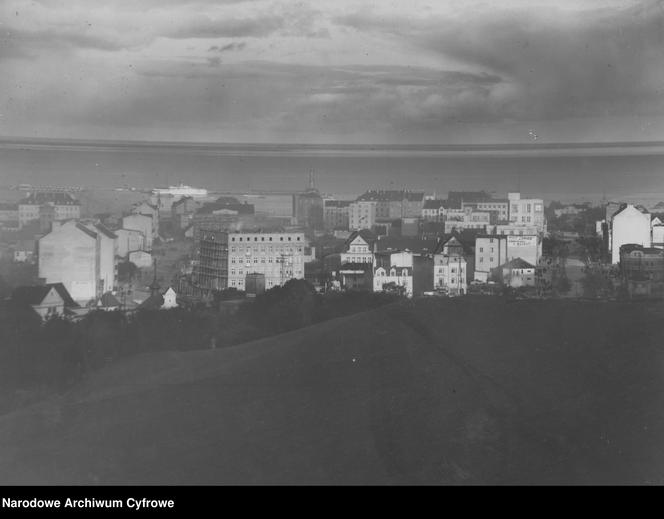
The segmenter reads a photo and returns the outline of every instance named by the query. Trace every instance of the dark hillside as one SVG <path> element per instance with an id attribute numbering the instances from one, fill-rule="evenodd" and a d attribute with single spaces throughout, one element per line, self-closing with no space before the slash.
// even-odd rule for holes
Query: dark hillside
<path id="1" fill-rule="evenodd" d="M 388 306 L 239 346 L 209 351 L 151 353 L 123 360 L 96 373 L 67 395 L 0 417 L 0 483 L 126 483 L 130 484 L 259 483 L 400 483 L 476 484 L 481 483 L 662 483 L 664 479 L 664 370 L 662 308 L 649 309 L 644 305 L 461 298 L 454 300 L 426 300 Z"/>

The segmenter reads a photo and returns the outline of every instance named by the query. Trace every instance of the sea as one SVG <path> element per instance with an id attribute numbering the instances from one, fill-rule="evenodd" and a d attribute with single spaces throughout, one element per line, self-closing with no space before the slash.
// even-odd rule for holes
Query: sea
<path id="1" fill-rule="evenodd" d="M 444 198 L 450 190 L 487 190 L 502 198 L 509 191 L 520 191 L 522 195 L 566 202 L 621 200 L 652 204 L 664 199 L 664 143 L 551 144 L 447 146 L 386 145 L 382 146 L 181 143 L 1 138 L 0 143 L 0 195 L 18 184 L 80 186 L 88 189 L 111 190 L 118 188 L 147 189 L 181 183 L 210 190 L 215 193 L 241 193 L 279 207 L 277 213 L 288 213 L 290 204 L 290 193 L 306 189 L 312 171 L 316 186 L 322 193 L 342 199 L 351 199 L 368 189 L 403 189 L 420 190 Z"/>

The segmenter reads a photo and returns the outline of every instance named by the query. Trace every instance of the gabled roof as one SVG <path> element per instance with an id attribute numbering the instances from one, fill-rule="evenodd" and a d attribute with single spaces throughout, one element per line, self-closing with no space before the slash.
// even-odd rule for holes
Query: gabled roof
<path id="1" fill-rule="evenodd" d="M 643 206 L 639 204 L 634 204 L 622 203 L 617 211 L 613 214 L 612 218 L 614 218 L 623 212 L 628 208 L 631 207 L 635 209 L 644 214 L 650 214 L 648 210 Z"/>
<path id="2" fill-rule="evenodd" d="M 40 205 L 49 203 L 53 203 L 55 205 L 80 205 L 80 202 L 67 193 L 61 192 L 36 192 L 29 195 L 20 201 L 19 204 L 24 205 Z"/>
<path id="3" fill-rule="evenodd" d="M 469 242 L 469 238 L 462 235 L 456 231 L 454 231 L 451 233 L 443 236 L 439 241 L 434 253 L 438 254 L 442 252 L 445 246 L 450 240 L 455 239 L 460 243 L 463 249 L 464 254 L 469 255 L 473 255 L 474 237 L 476 235 L 473 235 L 472 244 Z"/>
<path id="4" fill-rule="evenodd" d="M 96 239 L 97 237 L 97 233 L 96 233 L 82 224 L 77 222 L 75 226 L 77 229 L 83 232 L 90 237 Z"/>
<path id="5" fill-rule="evenodd" d="M 423 209 L 440 209 L 441 207 L 446 208 L 450 207 L 450 203 L 446 200 L 438 199 L 430 199 L 424 201 Z"/>
<path id="6" fill-rule="evenodd" d="M 157 310 L 161 308 L 164 303 L 164 297 L 160 294 L 153 294 L 140 304 L 138 305 L 137 310 Z"/>
<path id="7" fill-rule="evenodd" d="M 62 299 L 66 307 L 80 307 L 71 297 L 69 293 L 62 283 L 52 283 L 38 286 L 21 286 L 16 288 L 12 294 L 11 299 L 14 303 L 20 304 L 37 305 L 41 303 L 49 292 L 54 289 Z"/>
<path id="8" fill-rule="evenodd" d="M 119 307 L 120 303 L 118 299 L 110 292 L 105 292 L 98 300 L 96 306 L 101 307 L 108 308 Z"/>
<path id="9" fill-rule="evenodd" d="M 535 269 L 536 267 L 528 262 L 519 257 L 511 260 L 504 265 L 509 268 L 522 269 Z"/>
<path id="10" fill-rule="evenodd" d="M 98 223 L 94 225 L 94 226 L 98 231 L 109 238 L 113 239 L 117 238 L 117 235 L 101 223 Z"/>
<path id="11" fill-rule="evenodd" d="M 346 250 L 350 245 L 358 236 L 362 238 L 371 248 L 378 237 L 371 231 L 367 229 L 361 229 L 363 230 L 353 231 L 352 233 L 346 240 L 344 243 L 344 250 Z"/>

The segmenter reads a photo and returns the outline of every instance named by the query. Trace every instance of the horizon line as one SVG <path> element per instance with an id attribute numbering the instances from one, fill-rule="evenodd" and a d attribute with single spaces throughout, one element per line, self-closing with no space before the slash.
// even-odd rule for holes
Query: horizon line
<path id="1" fill-rule="evenodd" d="M 543 142 L 517 143 L 448 144 L 379 143 L 368 144 L 331 143 L 265 142 L 219 141 L 192 141 L 98 139 L 91 139 L 71 137 L 36 137 L 14 136 L 0 136 L 0 144 L 50 144 L 55 146 L 59 145 L 76 144 L 84 146 L 89 145 L 104 145 L 169 146 L 174 145 L 196 147 L 227 147 L 242 146 L 247 147 L 308 148 L 314 149 L 319 148 L 358 150 L 385 149 L 440 150 L 510 150 L 583 149 L 593 149 L 664 147 L 664 141 L 610 141 L 588 142 Z"/>

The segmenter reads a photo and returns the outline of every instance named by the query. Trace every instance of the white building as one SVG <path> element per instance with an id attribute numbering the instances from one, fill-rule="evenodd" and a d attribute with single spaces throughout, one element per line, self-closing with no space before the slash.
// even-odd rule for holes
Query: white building
<path id="1" fill-rule="evenodd" d="M 305 240 L 304 233 L 295 232 L 273 233 L 251 233 L 237 232 L 228 234 L 228 282 L 227 287 L 241 290 L 245 289 L 246 274 L 265 274 L 266 290 L 281 285 L 291 279 L 304 279 L 304 272 Z"/>
<path id="2" fill-rule="evenodd" d="M 44 279 L 46 283 L 62 283 L 74 300 L 86 302 L 98 298 L 106 291 L 115 289 L 115 257 L 113 249 L 110 245 L 111 239 L 103 230 L 92 230 L 80 223 L 73 221 L 68 221 L 64 223 L 54 222 L 52 231 L 39 240 L 39 277 Z"/>
<path id="3" fill-rule="evenodd" d="M 449 294 L 458 295 L 464 295 L 467 291 L 467 262 L 463 256 L 450 256 L 442 254 L 436 254 L 434 257 L 434 290 L 446 290 Z"/>
<path id="4" fill-rule="evenodd" d="M 488 226 L 490 225 L 490 213 L 475 211 L 470 207 L 465 207 L 467 208 L 456 210 L 448 209 L 444 217 L 445 221 L 445 233 L 450 233 L 455 230 L 460 231 L 466 229 L 479 229 L 486 231 Z"/>
<path id="5" fill-rule="evenodd" d="M 503 283 L 508 286 L 513 288 L 530 287 L 536 287 L 536 267 L 520 258 L 515 258 L 497 269 L 501 277 Z"/>
<path id="6" fill-rule="evenodd" d="M 537 265 L 542 255 L 542 241 L 538 235 L 507 235 L 507 259 L 508 261 L 520 258 L 530 264 Z"/>
<path id="7" fill-rule="evenodd" d="M 377 201 L 354 201 L 349 206 L 349 230 L 371 229 L 376 224 L 377 208 Z"/>
<path id="8" fill-rule="evenodd" d="M 652 247 L 664 249 L 664 223 L 661 223 L 659 219 L 655 218 L 652 223 Z"/>
<path id="9" fill-rule="evenodd" d="M 503 235 L 477 235 L 475 245 L 475 266 L 474 279 L 478 281 L 485 282 L 490 281 L 492 270 L 504 264 L 508 261 L 507 252 L 507 237 Z"/>
<path id="10" fill-rule="evenodd" d="M 508 193 L 509 207 L 509 222 L 516 225 L 531 226 L 535 226 L 539 233 L 546 233 L 546 222 L 544 212 L 544 204 L 542 199 L 522 199 L 520 193 L 515 192 Z"/>
<path id="11" fill-rule="evenodd" d="M 161 309 L 169 309 L 178 307 L 177 299 L 177 295 L 173 288 L 169 287 L 162 295 L 164 301 Z"/>
<path id="12" fill-rule="evenodd" d="M 373 291 L 378 292 L 394 290 L 401 291 L 408 297 L 412 297 L 413 293 L 413 253 L 406 251 L 376 255 L 376 265 L 374 269 L 373 280 Z"/>
<path id="13" fill-rule="evenodd" d="M 652 243 L 651 228 L 651 217 L 645 208 L 635 206 L 631 204 L 625 204 L 619 211 L 614 214 L 611 223 L 611 241 L 612 263 L 617 265 L 620 261 L 620 246 L 627 244 L 633 244 L 640 245 L 644 247 L 651 247 Z"/>
<path id="14" fill-rule="evenodd" d="M 374 257 L 373 253 L 374 249 L 375 238 L 371 232 L 364 230 L 353 232 L 347 240 L 343 251 L 340 255 L 340 262 L 342 265 L 348 263 L 373 263 Z"/>

